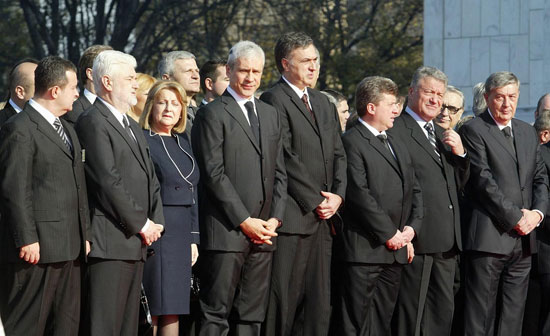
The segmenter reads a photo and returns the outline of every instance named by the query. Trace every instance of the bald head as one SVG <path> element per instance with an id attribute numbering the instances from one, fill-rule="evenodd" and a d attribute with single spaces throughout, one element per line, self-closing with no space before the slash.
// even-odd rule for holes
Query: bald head
<path id="1" fill-rule="evenodd" d="M 550 110 L 550 93 L 547 93 L 540 97 L 540 98 L 537 104 L 537 107 L 535 111 L 535 119 L 538 118 L 539 114 L 544 110 Z"/>
<path id="2" fill-rule="evenodd" d="M 14 67 L 14 68 L 10 74 L 10 97 L 17 106 L 24 108 L 25 103 L 33 97 L 34 93 L 34 72 L 37 66 L 36 61 L 23 61 Z"/>

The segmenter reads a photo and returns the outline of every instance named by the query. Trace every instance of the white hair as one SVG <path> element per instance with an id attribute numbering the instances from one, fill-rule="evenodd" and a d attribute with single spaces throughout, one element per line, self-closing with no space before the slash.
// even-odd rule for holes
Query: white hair
<path id="1" fill-rule="evenodd" d="M 195 59 L 195 57 L 192 53 L 185 51 L 172 51 L 165 55 L 163 59 L 160 62 L 158 67 L 159 77 L 161 77 L 165 74 L 170 75 L 168 76 L 173 76 L 174 72 L 174 61 L 182 59 Z"/>
<path id="2" fill-rule="evenodd" d="M 123 64 L 132 66 L 134 69 L 137 65 L 136 59 L 133 56 L 119 51 L 113 50 L 107 50 L 100 53 L 95 59 L 93 63 L 93 67 L 92 72 L 94 87 L 97 92 L 103 92 L 103 88 L 102 81 L 103 76 L 112 76 L 118 72 L 119 70 L 118 66 Z"/>
<path id="3" fill-rule="evenodd" d="M 253 42 L 249 41 L 240 41 L 233 46 L 230 51 L 227 62 L 228 66 L 232 69 L 237 59 L 244 58 L 248 58 L 248 59 L 257 57 L 261 58 L 263 64 L 265 64 L 265 56 L 264 52 L 260 46 Z"/>

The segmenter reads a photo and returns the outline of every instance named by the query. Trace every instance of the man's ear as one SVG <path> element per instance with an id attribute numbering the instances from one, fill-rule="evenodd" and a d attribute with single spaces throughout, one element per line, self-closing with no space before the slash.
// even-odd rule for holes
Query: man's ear
<path id="1" fill-rule="evenodd" d="M 87 80 L 91 81 L 92 83 L 93 81 L 93 73 L 91 68 L 86 68 L 86 74 Z"/>
<path id="2" fill-rule="evenodd" d="M 19 85 L 15 87 L 15 95 L 16 95 L 18 99 L 24 99 L 25 95 L 25 88 L 23 86 Z"/>
<path id="3" fill-rule="evenodd" d="M 205 84 L 205 86 L 208 91 L 212 91 L 213 89 L 213 83 L 214 83 L 212 79 L 210 78 L 206 78 L 204 82 Z"/>
<path id="4" fill-rule="evenodd" d="M 166 74 L 164 74 L 160 77 L 164 80 L 170 80 L 170 78 L 171 80 L 170 75 Z"/>

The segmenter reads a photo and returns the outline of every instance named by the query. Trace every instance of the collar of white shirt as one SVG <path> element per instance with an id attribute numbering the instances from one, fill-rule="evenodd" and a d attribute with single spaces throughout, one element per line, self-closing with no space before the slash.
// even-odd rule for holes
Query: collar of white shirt
<path id="1" fill-rule="evenodd" d="M 104 103 L 109 110 L 119 122 L 122 126 L 124 129 L 124 124 L 123 120 L 125 116 L 125 114 L 120 112 L 119 110 L 112 105 L 105 101 L 105 100 L 98 96 L 97 99 L 98 99 L 103 103 Z"/>
<path id="2" fill-rule="evenodd" d="M 85 88 L 84 89 L 83 93 L 87 100 L 93 105 L 97 97 L 98 96 L 94 94 Z"/>
<path id="3" fill-rule="evenodd" d="M 57 117 L 47 109 L 32 99 L 30 99 L 28 103 L 30 104 L 30 106 L 34 108 L 41 116 L 45 118 L 47 122 L 55 128 L 53 125 Z"/>
<path id="4" fill-rule="evenodd" d="M 309 88 L 305 87 L 304 90 L 301 90 L 296 86 L 289 81 L 283 76 L 282 75 L 283 80 L 287 83 L 296 94 L 300 100 L 301 100 L 304 94 L 306 95 L 308 99 L 308 103 L 311 109 L 311 104 L 309 94 L 307 89 Z"/>
<path id="5" fill-rule="evenodd" d="M 409 113 L 418 124 L 419 125 L 426 136 L 427 138 L 428 136 L 428 134 L 426 128 L 425 130 L 425 125 L 429 123 L 431 124 L 433 129 L 435 130 L 434 123 L 433 125 L 433 120 L 429 122 L 427 122 L 423 119 L 409 107 L 407 105 L 406 110 L 406 112 Z"/>
<path id="6" fill-rule="evenodd" d="M 380 132 L 365 121 L 361 118 L 358 118 L 358 121 L 366 127 L 374 136 L 377 136 L 381 134 L 387 135 L 385 131 Z"/>
<path id="7" fill-rule="evenodd" d="M 257 115 L 255 104 L 254 97 L 246 98 L 242 97 L 238 94 L 229 86 L 228 85 L 227 90 L 236 101 L 237 103 L 240 107 L 245 117 L 249 124 L 250 124 L 250 122 L 248 116 L 248 112 L 246 109 L 245 104 L 248 102 L 252 102 L 256 115 Z"/>
<path id="8" fill-rule="evenodd" d="M 491 117 L 495 122 L 499 129 L 500 130 L 504 129 L 506 127 L 510 127 L 511 131 L 512 136 L 513 135 L 512 128 L 512 124 L 509 120 L 507 124 L 502 124 L 496 121 L 490 109 L 488 109 L 489 114 Z"/>
<path id="9" fill-rule="evenodd" d="M 22 110 L 19 106 L 15 104 L 11 98 L 10 98 L 8 102 L 16 112 L 16 113 L 20 113 Z"/>

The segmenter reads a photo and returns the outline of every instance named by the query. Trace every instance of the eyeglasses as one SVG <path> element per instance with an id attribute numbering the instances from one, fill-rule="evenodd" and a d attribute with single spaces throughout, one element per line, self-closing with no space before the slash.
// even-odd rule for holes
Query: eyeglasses
<path id="1" fill-rule="evenodd" d="M 462 108 L 457 107 L 449 105 L 447 105 L 443 104 L 441 108 L 441 112 L 442 112 L 446 109 L 448 110 L 450 114 L 454 115 L 458 113 Z"/>

